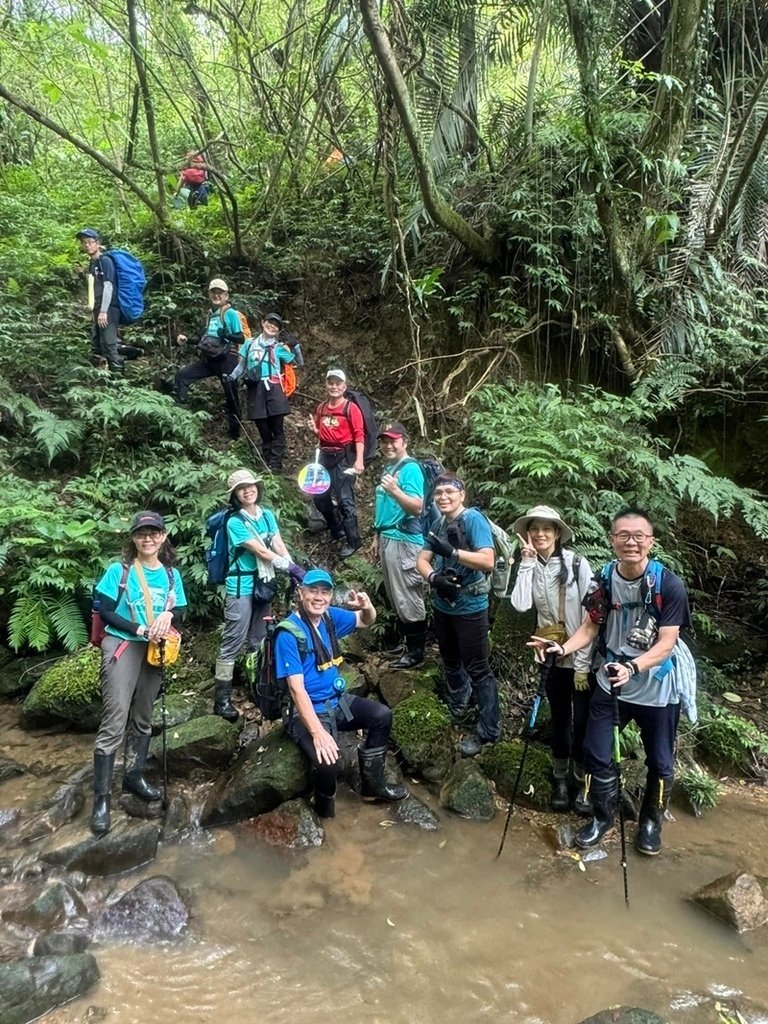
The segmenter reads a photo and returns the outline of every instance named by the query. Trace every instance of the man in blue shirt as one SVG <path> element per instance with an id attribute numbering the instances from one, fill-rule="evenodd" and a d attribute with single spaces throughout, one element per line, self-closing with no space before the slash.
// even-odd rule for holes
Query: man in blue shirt
<path id="1" fill-rule="evenodd" d="M 413 668 L 423 663 L 426 634 L 426 615 L 424 599 L 424 582 L 415 564 L 424 542 L 422 516 L 424 507 L 425 485 L 424 473 L 417 460 L 408 455 L 406 430 L 398 421 L 392 421 L 384 426 L 378 435 L 382 454 L 387 463 L 375 492 L 374 524 L 375 536 L 371 553 L 380 560 L 388 600 L 398 616 L 407 649 L 391 667 L 399 669 Z"/>
<path id="2" fill-rule="evenodd" d="M 376 621 L 376 612 L 366 593 L 350 591 L 346 608 L 331 607 L 334 580 L 324 568 L 308 570 L 298 591 L 299 610 L 289 616 L 288 621 L 304 633 L 306 645 L 287 629 L 279 629 L 275 636 L 274 657 L 277 677 L 286 679 L 291 699 L 287 728 L 291 736 L 313 763 L 314 805 L 319 816 L 329 818 L 335 815 L 335 797 L 339 764 L 338 731 L 367 730 L 366 744 L 358 750 L 363 799 L 397 801 L 409 795 L 406 786 L 388 784 L 385 777 L 385 758 L 392 721 L 391 709 L 380 703 L 345 693 L 345 682 L 338 672 L 342 659 L 336 641 L 360 628 L 367 628 Z"/>
<path id="3" fill-rule="evenodd" d="M 494 568 L 494 548 L 492 532 L 488 521 L 478 509 L 464 507 L 465 486 L 455 474 L 445 473 L 436 479 L 434 499 L 441 516 L 433 532 L 429 533 L 417 563 L 418 570 L 433 590 L 434 628 L 444 666 L 448 702 L 454 719 L 460 719 L 467 710 L 473 695 L 479 716 L 475 733 L 465 737 L 459 745 L 460 752 L 466 756 L 475 756 L 485 744 L 497 742 L 501 735 L 501 721 L 497 682 L 490 667 L 488 638 L 489 624 L 488 613 L 490 584 L 488 575 Z"/>

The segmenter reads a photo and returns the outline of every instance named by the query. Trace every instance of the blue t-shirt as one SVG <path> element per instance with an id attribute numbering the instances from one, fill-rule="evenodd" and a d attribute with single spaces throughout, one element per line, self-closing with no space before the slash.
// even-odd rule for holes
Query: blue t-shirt
<path id="1" fill-rule="evenodd" d="M 138 624 L 146 626 L 150 624 L 147 616 L 144 595 L 135 567 L 131 565 L 124 590 L 120 592 L 119 586 L 123 571 L 123 565 L 118 561 L 108 567 L 96 587 L 97 591 L 106 597 L 117 600 L 116 613 Z M 143 568 L 150 597 L 154 618 L 167 609 L 169 587 L 168 572 L 165 566 L 160 566 L 154 569 Z M 167 610 L 185 607 L 187 603 L 182 581 L 178 569 L 172 569 L 174 597 Z M 105 628 L 106 633 L 127 640 L 145 642 L 144 638 L 118 630 L 108 624 Z"/>
<path id="2" fill-rule="evenodd" d="M 454 559 L 447 559 L 435 554 L 432 564 L 435 571 L 440 572 L 449 569 L 457 574 L 463 589 L 459 591 L 455 603 L 450 603 L 433 592 L 433 607 L 448 615 L 467 615 L 480 612 L 488 608 L 489 600 L 488 593 L 472 594 L 466 592 L 467 587 L 483 585 L 487 575 L 482 571 L 464 566 Z M 492 531 L 487 519 L 477 508 L 467 508 L 453 521 L 463 535 L 464 543 L 455 546 L 474 552 L 484 548 L 494 548 Z M 442 519 L 434 527 L 435 534 L 443 539 L 447 539 L 447 531 L 452 524 Z"/>
<path id="3" fill-rule="evenodd" d="M 379 483 L 375 491 L 374 527 L 383 537 L 408 543 L 423 545 L 424 539 L 421 529 L 412 532 L 402 529 L 408 519 L 412 524 L 418 517 L 409 516 L 393 496 L 383 489 Z M 394 474 L 400 489 L 407 495 L 424 499 L 424 475 L 417 461 L 411 458 L 388 464 L 381 475 Z M 393 529 L 380 529 L 390 524 L 398 524 Z"/>
<path id="4" fill-rule="evenodd" d="M 247 379 L 254 381 L 280 376 L 282 364 L 293 362 L 295 357 L 292 351 L 279 343 L 266 344 L 262 334 L 253 339 L 246 339 L 239 351 L 239 356 L 245 360 L 245 370 Z"/>
<path id="5" fill-rule="evenodd" d="M 261 509 L 261 514 L 255 519 L 242 510 L 228 519 L 227 528 L 230 567 L 225 584 L 225 593 L 230 596 L 250 596 L 254 590 L 254 573 L 265 579 L 272 579 L 275 571 L 253 553 L 242 546 L 245 542 L 257 539 L 269 547 L 269 541 L 280 532 L 274 513 L 267 509 Z M 243 575 L 238 575 L 234 570 L 239 570 Z"/>
<path id="6" fill-rule="evenodd" d="M 308 651 L 304 658 L 300 657 L 297 639 L 285 630 L 280 630 L 276 636 L 274 651 L 277 678 L 284 678 L 290 675 L 302 675 L 305 688 L 316 712 L 320 713 L 326 710 L 326 701 L 334 708 L 339 704 L 339 698 L 332 685 L 339 675 L 338 666 L 330 666 L 322 671 L 318 671 L 309 628 L 295 611 L 288 618 L 293 623 L 298 624 L 307 637 Z M 330 606 L 329 611 L 338 639 L 351 634 L 357 627 L 357 614 L 353 611 Z M 326 625 L 321 620 L 318 629 L 324 644 L 330 652 L 331 644 Z"/>

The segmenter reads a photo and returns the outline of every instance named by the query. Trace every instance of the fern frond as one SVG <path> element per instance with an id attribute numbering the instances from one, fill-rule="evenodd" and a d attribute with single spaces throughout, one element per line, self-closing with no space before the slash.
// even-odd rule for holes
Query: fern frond
<path id="1" fill-rule="evenodd" d="M 9 646 L 16 651 L 27 645 L 34 650 L 41 651 L 45 650 L 50 643 L 51 633 L 50 627 L 42 599 L 38 596 L 25 595 L 17 599 L 12 610 L 9 621 Z"/>
<path id="2" fill-rule="evenodd" d="M 45 610 L 54 630 L 56 636 L 67 651 L 73 651 L 85 645 L 88 640 L 88 636 L 81 612 L 73 597 L 67 595 L 45 598 Z"/>
<path id="3" fill-rule="evenodd" d="M 49 465 L 56 456 L 66 451 L 74 451 L 82 437 L 85 429 L 83 424 L 72 420 L 62 419 L 45 409 L 37 408 L 29 414 L 32 421 L 31 431 L 33 435 L 40 443 L 45 451 Z"/>

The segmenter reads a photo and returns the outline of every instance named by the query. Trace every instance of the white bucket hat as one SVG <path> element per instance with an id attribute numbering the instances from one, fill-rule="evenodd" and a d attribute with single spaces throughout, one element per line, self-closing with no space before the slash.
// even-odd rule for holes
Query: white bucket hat
<path id="1" fill-rule="evenodd" d="M 521 517 L 516 520 L 512 528 L 514 533 L 525 536 L 528 531 L 530 522 L 535 519 L 547 520 L 556 524 L 560 527 L 560 542 L 565 545 L 572 540 L 574 535 L 572 530 L 564 521 L 557 510 L 545 505 L 538 505 L 531 508 Z"/>
<path id="2" fill-rule="evenodd" d="M 254 476 L 251 471 L 244 469 L 240 469 L 229 475 L 227 482 L 227 497 L 229 498 L 238 487 L 250 484 L 256 485 L 258 489 L 258 497 L 260 501 L 263 485 L 263 481 L 259 478 Z"/>

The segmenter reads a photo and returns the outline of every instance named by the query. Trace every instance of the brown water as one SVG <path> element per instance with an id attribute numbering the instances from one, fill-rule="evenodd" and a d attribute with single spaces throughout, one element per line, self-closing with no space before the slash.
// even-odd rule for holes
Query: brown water
<path id="1" fill-rule="evenodd" d="M 768 1008 L 768 929 L 741 937 L 682 898 L 697 887 L 736 867 L 768 875 L 768 799 L 765 793 L 731 788 L 720 807 L 699 821 L 681 812 L 664 828 L 664 853 L 654 860 L 629 854 L 630 910 L 625 909 L 617 847 L 610 845 L 608 859 L 583 865 L 553 852 L 544 835 L 546 818 L 525 812 L 515 813 L 501 861 L 494 860 L 503 822 L 501 814 L 490 825 L 464 822 L 441 811 L 442 829 L 432 834 L 389 822 L 386 808 L 364 805 L 350 794 L 342 795 L 322 849 L 299 853 L 272 849 L 253 839 L 244 825 L 197 834 L 166 848 L 142 873 L 172 875 L 190 901 L 194 916 L 189 938 L 171 946 L 97 948 L 103 982 L 90 996 L 46 1016 L 47 1023 L 70 1024 L 82 1021 L 89 1006 L 104 1007 L 113 1024 L 279 1024 L 290 1021 L 299 1024 L 463 1024 L 486 1021 L 528 1024 L 571 1024 L 613 1003 L 650 1007 L 672 1023 L 717 1021 L 713 1011 L 697 1005 L 698 995 L 743 993 Z M 33 748 L 60 777 L 88 760 L 90 738 L 67 734 L 30 738 L 3 707 L 1 751 L 29 764 Z M 26 777 L 4 783 L 0 796 L 5 807 L 52 783 Z M 424 786 L 414 785 L 414 793 L 436 806 Z M 135 874 L 114 882 L 121 890 L 135 883 Z"/>

